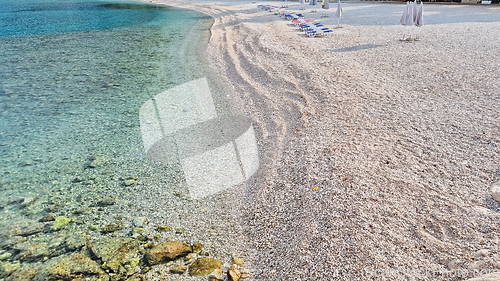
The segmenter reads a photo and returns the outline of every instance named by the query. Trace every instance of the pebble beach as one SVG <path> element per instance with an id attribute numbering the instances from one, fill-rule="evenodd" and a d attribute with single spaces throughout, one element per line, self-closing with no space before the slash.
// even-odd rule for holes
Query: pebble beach
<path id="1" fill-rule="evenodd" d="M 78 162 L 82 171 L 63 180 L 71 182 L 71 199 L 79 193 L 78 200 L 69 202 L 64 192 L 43 199 L 10 197 L 0 204 L 6 218 L 9 210 L 18 210 L 38 223 L 18 228 L 2 224 L 2 244 L 0 273 L 8 280 L 52 280 L 51 266 L 58 266 L 47 249 L 58 249 L 67 254 L 75 250 L 93 259 L 72 255 L 65 265 L 76 260 L 88 265 L 83 274 L 91 280 L 208 280 L 208 275 L 192 276 L 178 267 L 203 257 L 210 257 L 221 261 L 222 275 L 212 274 L 212 280 L 423 280 L 490 280 L 485 277 L 500 278 L 500 204 L 493 197 L 492 189 L 500 185 L 500 37 L 500 6 L 451 3 L 424 3 L 424 27 L 406 27 L 399 23 L 406 4 L 398 2 L 342 2 L 342 18 L 335 17 L 335 2 L 326 11 L 296 2 L 287 2 L 288 9 L 320 22 L 333 30 L 328 37 L 309 37 L 290 22 L 258 6 L 283 4 L 276 1 L 251 2 L 245 1 L 157 0 L 150 5 L 165 5 L 198 11 L 214 19 L 208 36 L 196 39 L 206 43 L 206 49 L 198 50 L 210 79 L 218 82 L 218 100 L 226 99 L 228 111 L 250 117 L 258 149 L 259 167 L 249 180 L 206 198 L 190 198 L 179 176 L 179 166 L 153 165 L 144 157 L 131 163 L 125 158 L 98 155 Z M 182 240 L 193 253 L 182 259 L 169 262 L 151 262 L 156 245 Z M 121 267 L 111 268 L 113 251 L 122 253 Z M 233 266 L 241 275 L 236 279 L 229 279 L 228 272 Z M 72 266 L 66 278 L 83 277 Z M 400 40 L 410 34 L 419 40 Z M 130 254 L 123 250 L 123 245 L 131 245 Z M 36 265 L 20 266 L 18 260 Z M 18 254 L 14 262 L 9 254 Z"/>
<path id="2" fill-rule="evenodd" d="M 254 280 L 465 280 L 492 272 L 499 268 L 498 243 L 499 204 L 493 199 L 490 189 L 500 178 L 500 103 L 498 71 L 500 65 L 499 38 L 495 35 L 500 28 L 499 5 L 467 5 L 452 3 L 424 3 L 424 26 L 412 30 L 399 24 L 405 3 L 365 2 L 345 2 L 340 22 L 334 17 L 335 5 L 331 5 L 329 17 L 323 17 L 319 6 L 313 14 L 310 6 L 289 2 L 288 9 L 322 22 L 334 32 L 327 38 L 308 38 L 288 21 L 257 7 L 257 3 L 278 6 L 279 2 L 248 3 L 236 2 L 168 2 L 168 4 L 202 11 L 215 18 L 208 50 L 212 67 L 224 74 L 244 103 L 245 109 L 256 126 L 261 169 L 247 185 L 242 216 L 245 235 L 254 254 L 250 256 Z M 410 32 L 419 37 L 418 41 L 409 42 L 399 40 Z"/>

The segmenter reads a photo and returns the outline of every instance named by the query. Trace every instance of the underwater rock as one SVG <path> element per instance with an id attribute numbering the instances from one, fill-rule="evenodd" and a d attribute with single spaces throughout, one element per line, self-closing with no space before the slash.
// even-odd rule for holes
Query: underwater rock
<path id="1" fill-rule="evenodd" d="M 25 236 L 23 237 L 34 235 L 34 234 L 42 232 L 44 229 L 44 224 L 42 223 L 37 222 L 33 221 L 28 221 L 23 223 L 20 229 L 21 230 L 19 234 L 16 235 L 21 236 Z"/>
<path id="2" fill-rule="evenodd" d="M 12 274 L 12 273 L 20 268 L 20 264 L 19 262 L 13 263 L 7 262 L 3 262 L 1 263 L 0 264 L 0 278 L 5 278 Z"/>
<path id="3" fill-rule="evenodd" d="M 124 223 L 121 221 L 117 221 L 119 222 L 112 222 L 104 227 L 102 230 L 103 233 L 110 233 L 115 231 L 120 230 L 124 227 Z"/>
<path id="4" fill-rule="evenodd" d="M 136 240 L 131 238 L 102 237 L 89 245 L 90 249 L 94 255 L 103 261 L 102 267 L 110 270 L 116 273 L 121 273 L 127 275 L 131 275 L 135 273 L 135 269 L 140 260 L 138 253 L 141 244 Z"/>
<path id="5" fill-rule="evenodd" d="M 52 259 L 45 264 L 35 275 L 32 281 L 61 280 L 80 280 L 77 278 L 84 278 L 104 274 L 104 272 L 97 263 L 86 256 L 82 253 L 77 253 L 67 256 L 63 256 Z"/>
<path id="6" fill-rule="evenodd" d="M 145 217 L 135 217 L 133 220 L 133 225 L 136 227 L 142 227 L 147 220 Z"/>
<path id="7" fill-rule="evenodd" d="M 48 213 L 48 214 L 40 219 L 39 218 L 39 222 L 45 222 L 54 221 L 55 219 L 55 214 L 53 213 Z"/>
<path id="8" fill-rule="evenodd" d="M 136 180 L 134 179 L 127 179 L 129 180 L 125 180 L 124 183 L 125 186 L 130 186 L 135 184 L 136 182 Z"/>
<path id="9" fill-rule="evenodd" d="M 208 275 L 214 271 L 216 269 L 221 267 L 222 263 L 220 260 L 212 258 L 204 257 L 200 258 L 199 258 L 190 266 L 189 270 L 189 274 L 192 276 L 201 276 Z"/>
<path id="10" fill-rule="evenodd" d="M 39 197 L 31 197 L 29 198 L 24 198 L 23 202 L 21 204 L 21 208 L 25 208 L 33 204 L 38 198 Z"/>
<path id="11" fill-rule="evenodd" d="M 5 252 L 1 254 L 0 255 L 0 261 L 5 260 L 11 257 L 12 255 L 13 254 L 9 252 Z"/>
<path id="12" fill-rule="evenodd" d="M 15 226 L 10 226 L 0 229 L 0 237 L 5 236 L 3 237 L 21 236 L 25 237 L 28 236 L 41 232 L 44 228 L 44 224 L 33 220 L 20 220 L 22 221 L 18 221 L 11 223 Z"/>
<path id="13" fill-rule="evenodd" d="M 79 249 L 86 245 L 89 240 L 87 236 L 82 233 L 76 233 L 66 238 L 65 243 L 64 241 L 64 246 L 67 251 L 74 251 Z"/>
<path id="14" fill-rule="evenodd" d="M 101 167 L 107 164 L 110 160 L 107 158 L 100 156 L 92 158 L 91 157 L 91 161 L 87 166 L 87 167 L 92 168 L 96 168 Z"/>
<path id="15" fill-rule="evenodd" d="M 148 265 L 155 265 L 167 261 L 173 260 L 177 258 L 177 257 L 181 257 L 186 255 L 192 251 L 191 247 L 184 242 L 176 241 L 172 241 L 170 242 L 163 242 L 155 246 L 146 252 L 145 257 L 144 255 L 145 260 Z"/>
<path id="16" fill-rule="evenodd" d="M 170 269 L 171 274 L 172 273 L 177 274 L 182 274 L 186 272 L 187 268 L 187 266 L 183 264 L 178 264 L 174 266 Z"/>
<path id="17" fill-rule="evenodd" d="M 90 213 L 91 209 L 87 207 L 82 207 L 84 208 L 79 208 L 74 210 L 73 213 L 73 214 L 78 215 L 86 214 Z"/>
<path id="18" fill-rule="evenodd" d="M 81 176 L 76 176 L 72 181 L 73 183 L 77 183 L 84 182 L 85 180 L 85 178 Z"/>
<path id="19" fill-rule="evenodd" d="M 58 231 L 66 227 L 71 221 L 71 219 L 63 216 L 58 216 L 60 217 L 57 217 L 50 227 L 51 231 Z"/>
<path id="20" fill-rule="evenodd" d="M 95 203 L 95 206 L 100 207 L 105 207 L 110 206 L 115 204 L 116 202 L 115 198 L 111 197 L 107 197 Z"/>
<path id="21" fill-rule="evenodd" d="M 37 261 L 41 260 L 49 255 L 48 246 L 46 243 L 37 244 L 33 243 L 25 242 L 26 243 L 18 244 L 13 248 L 19 251 L 19 254 L 15 258 L 21 261 L 31 261 L 29 262 Z"/>
<path id="22" fill-rule="evenodd" d="M 16 236 L 12 237 L 4 239 L 0 239 L 0 248 L 3 249 L 8 249 L 14 247 L 14 245 L 22 243 L 26 241 L 28 239 L 25 237 L 19 236 Z"/>
<path id="23" fill-rule="evenodd" d="M 5 277 L 5 281 L 13 281 L 28 280 L 32 280 L 33 276 L 36 274 L 37 270 L 34 268 L 28 266 L 24 266 L 10 274 L 11 275 L 6 278 Z"/>

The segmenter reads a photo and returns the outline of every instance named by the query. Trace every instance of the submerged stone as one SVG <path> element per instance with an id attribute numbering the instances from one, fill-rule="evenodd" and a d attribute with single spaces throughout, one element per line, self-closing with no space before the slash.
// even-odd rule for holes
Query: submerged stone
<path id="1" fill-rule="evenodd" d="M 69 251 L 74 251 L 83 247 L 84 246 L 85 246 L 89 239 L 83 234 L 81 233 L 77 233 L 67 237 L 64 243 L 65 249 Z"/>
<path id="2" fill-rule="evenodd" d="M 201 276 L 208 275 L 214 271 L 216 269 L 221 267 L 222 263 L 220 260 L 212 258 L 206 257 L 201 257 L 203 258 L 199 258 L 190 266 L 189 270 L 189 274 L 192 276 Z"/>
<path id="3" fill-rule="evenodd" d="M 129 180 L 125 180 L 124 183 L 125 186 L 130 186 L 135 184 L 137 182 L 133 179 L 127 179 Z"/>
<path id="4" fill-rule="evenodd" d="M 147 264 L 151 265 L 155 265 L 164 262 L 176 259 L 177 257 L 181 257 L 185 256 L 192 251 L 191 247 L 184 242 L 176 241 L 172 241 L 170 242 L 163 242 L 155 246 L 146 252 L 144 257 Z"/>
<path id="5" fill-rule="evenodd" d="M 53 213 L 48 213 L 48 214 L 40 219 L 39 218 L 39 222 L 45 222 L 54 221 L 55 219 L 55 214 Z"/>
<path id="6" fill-rule="evenodd" d="M 113 232 L 119 230 L 120 230 L 124 227 L 124 223 L 120 221 L 118 222 L 113 222 L 104 227 L 102 231 L 104 233 L 108 233 Z"/>
<path id="7" fill-rule="evenodd" d="M 66 227 L 71 221 L 71 219 L 63 216 L 58 216 L 52 224 L 50 228 L 53 231 L 58 231 Z"/>
<path id="8" fill-rule="evenodd" d="M 36 269 L 28 266 L 24 266 L 9 274 L 11 275 L 6 278 L 5 277 L 5 281 L 13 281 L 28 280 L 32 280 L 37 271 Z"/>
<path id="9" fill-rule="evenodd" d="M 80 278 L 84 276 L 87 277 L 104 274 L 97 263 L 86 256 L 82 253 L 78 253 L 67 256 L 63 256 L 52 259 L 42 269 L 37 272 L 32 280 L 34 281 L 57 280 L 72 280 Z"/>
<path id="10" fill-rule="evenodd" d="M 104 237 L 95 241 L 88 246 L 94 255 L 103 261 L 103 268 L 109 269 L 116 273 L 121 272 L 126 275 L 130 275 L 135 273 L 135 268 L 139 262 L 138 253 L 140 246 L 139 242 L 137 240 L 130 238 L 124 238 Z"/>
<path id="11" fill-rule="evenodd" d="M 93 168 L 95 168 L 100 167 L 106 165 L 109 161 L 109 159 L 104 157 L 99 156 L 94 158 L 93 158 L 89 164 L 88 163 L 88 167 Z"/>
<path id="12" fill-rule="evenodd" d="M 13 263 L 7 262 L 3 262 L 1 263 L 0 264 L 0 278 L 5 278 L 12 274 L 12 273 L 20 268 L 20 266 L 19 262 Z"/>
<path id="13" fill-rule="evenodd" d="M 16 258 L 22 261 L 37 261 L 49 256 L 48 245 L 45 243 L 38 244 L 25 242 L 25 243 L 20 244 L 15 246 L 15 249 L 20 251 Z"/>
<path id="14" fill-rule="evenodd" d="M 95 206 L 101 207 L 105 207 L 109 206 L 114 205 L 116 201 L 114 197 L 107 197 L 95 203 Z"/>

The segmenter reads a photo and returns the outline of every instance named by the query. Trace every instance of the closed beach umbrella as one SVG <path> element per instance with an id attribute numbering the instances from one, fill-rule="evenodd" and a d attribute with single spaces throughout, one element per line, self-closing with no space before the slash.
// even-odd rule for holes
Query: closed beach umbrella
<path id="1" fill-rule="evenodd" d="M 410 26 L 414 25 L 414 21 L 413 10 L 414 5 L 410 2 L 408 6 L 408 9 L 406 17 L 406 25 Z"/>
<path id="2" fill-rule="evenodd" d="M 342 9 L 341 7 L 340 0 L 338 0 L 338 3 L 336 13 L 336 17 L 340 18 L 342 13 Z"/>
<path id="3" fill-rule="evenodd" d="M 417 13 L 417 17 L 415 23 L 416 26 L 419 27 L 420 27 L 424 25 L 423 16 L 423 2 L 421 2 Z"/>
<path id="4" fill-rule="evenodd" d="M 416 24 L 416 22 L 418 14 L 418 9 L 417 5 L 416 0 L 413 3 L 412 7 L 413 15 L 413 23 Z"/>
<path id="5" fill-rule="evenodd" d="M 406 26 L 407 24 L 407 16 L 409 9 L 409 3 L 407 0 L 406 5 L 401 18 L 400 21 L 401 24 Z"/>

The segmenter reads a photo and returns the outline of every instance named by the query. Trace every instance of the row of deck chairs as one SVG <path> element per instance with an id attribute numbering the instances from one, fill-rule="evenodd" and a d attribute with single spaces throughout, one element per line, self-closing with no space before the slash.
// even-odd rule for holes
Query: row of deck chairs
<path id="1" fill-rule="evenodd" d="M 307 36 L 312 37 L 321 36 L 328 37 L 333 31 L 322 24 L 311 19 L 306 19 L 304 15 L 293 12 L 288 10 L 284 7 L 275 6 L 271 5 L 258 5 L 258 7 L 274 13 L 282 18 L 292 21 L 295 26 L 300 28 Z"/>

